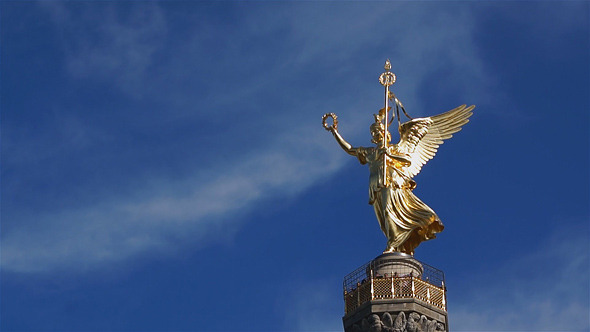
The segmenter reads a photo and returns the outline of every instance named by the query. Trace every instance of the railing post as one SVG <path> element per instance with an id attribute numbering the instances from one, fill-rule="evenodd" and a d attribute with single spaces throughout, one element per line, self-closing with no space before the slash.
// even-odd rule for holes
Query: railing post
<path id="1" fill-rule="evenodd" d="M 431 304 L 431 299 L 430 288 L 431 287 L 427 286 L 427 303 Z"/>
<path id="2" fill-rule="evenodd" d="M 415 290 L 414 277 L 412 276 L 410 276 L 411 280 L 412 296 L 414 299 L 415 297 Z"/>
<path id="3" fill-rule="evenodd" d="M 394 280 L 394 276 L 392 272 L 391 277 L 391 290 L 392 298 L 395 298 L 395 293 Z"/>
<path id="4" fill-rule="evenodd" d="M 442 303 L 443 308 L 445 311 L 447 310 L 446 305 L 446 288 L 444 284 L 444 281 L 442 281 L 442 292 L 443 290 Z"/>
<path id="5" fill-rule="evenodd" d="M 345 314 L 348 314 L 349 310 L 349 302 L 351 305 L 351 302 L 348 296 L 349 295 L 348 291 L 345 290 Z"/>
<path id="6" fill-rule="evenodd" d="M 374 300 L 374 292 L 373 275 L 373 270 L 371 269 L 370 285 L 371 287 L 371 300 Z"/>
<path id="7" fill-rule="evenodd" d="M 357 291 L 356 289 L 357 295 L 357 308 L 360 307 L 360 288 L 361 284 L 357 282 Z"/>

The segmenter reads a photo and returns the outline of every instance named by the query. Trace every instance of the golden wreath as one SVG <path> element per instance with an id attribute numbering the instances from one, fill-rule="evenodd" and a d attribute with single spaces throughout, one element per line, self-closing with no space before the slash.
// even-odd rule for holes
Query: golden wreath
<path id="1" fill-rule="evenodd" d="M 388 71 L 381 74 L 379 78 L 379 82 L 384 86 L 389 86 L 393 85 L 396 81 L 396 76 L 395 74 Z"/>
<path id="2" fill-rule="evenodd" d="M 323 115 L 322 120 L 323 127 L 328 131 L 335 130 L 337 130 L 338 120 L 337 122 L 337 117 L 335 113 L 328 113 Z M 328 117 L 331 117 L 333 121 L 333 123 L 331 126 L 327 124 L 326 119 L 327 121 Z"/>

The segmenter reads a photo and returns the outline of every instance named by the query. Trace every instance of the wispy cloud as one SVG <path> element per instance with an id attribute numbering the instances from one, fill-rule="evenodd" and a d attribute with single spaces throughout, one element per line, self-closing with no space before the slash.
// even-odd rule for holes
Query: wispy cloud
<path id="1" fill-rule="evenodd" d="M 299 148 L 284 140 L 277 141 L 281 148 L 271 147 L 242 159 L 215 168 L 201 171 L 192 178 L 177 183 L 154 181 L 131 197 L 101 202 L 85 208 L 35 216 L 35 228 L 24 226 L 28 222 L 23 220 L 23 226 L 3 233 L 2 266 L 5 271 L 28 272 L 37 272 L 68 268 L 84 270 L 107 263 L 120 261 L 148 250 L 165 250 L 189 239 L 195 243 L 206 241 L 206 237 L 224 237 L 224 233 L 229 233 L 254 205 L 275 195 L 288 196 L 298 194 L 319 179 L 327 176 L 341 167 L 342 156 L 335 153 L 335 149 L 325 149 L 326 145 L 317 142 L 326 138 L 314 133 L 316 143 L 307 147 L 307 152 L 290 153 Z"/>
<path id="2" fill-rule="evenodd" d="M 537 250 L 506 258 L 505 263 L 493 268 L 494 272 L 479 273 L 469 276 L 469 281 L 462 291 L 466 294 L 462 301 L 450 303 L 450 319 L 455 330 L 470 331 L 587 331 L 590 327 L 590 246 L 588 240 L 588 221 L 568 223 L 545 240 L 541 239 Z"/>
<path id="3" fill-rule="evenodd" d="M 73 77 L 80 78 L 95 78 L 105 79 L 115 84 L 122 90 L 136 97 L 143 97 L 146 92 L 146 84 L 150 79 L 149 75 L 155 62 L 156 52 L 163 48 L 167 31 L 166 21 L 160 7 L 154 2 L 144 2 L 139 6 L 135 6 L 126 18 L 121 18 L 115 6 L 78 6 L 77 10 L 71 10 L 72 6 L 68 6 L 62 2 L 50 2 L 39 4 L 47 9 L 62 32 L 62 42 L 64 47 L 66 68 Z"/>
<path id="4" fill-rule="evenodd" d="M 342 330 L 342 322 L 340 318 L 342 314 L 342 303 L 340 284 L 338 280 L 319 279 L 317 280 L 311 280 L 295 285 L 290 285 L 290 290 L 287 294 L 289 310 L 284 315 L 286 331 L 338 331 Z M 286 303 L 282 303 L 278 305 L 283 308 Z"/>
<path id="5" fill-rule="evenodd" d="M 499 263 L 491 262 L 474 272 L 464 276 L 462 282 L 449 291 L 449 312 L 450 328 L 459 331 L 587 331 L 590 327 L 590 245 L 588 241 L 589 231 L 587 222 L 578 220 L 574 221 L 560 223 L 564 227 L 548 235 L 545 239 L 539 239 L 540 245 L 536 248 L 523 249 Z M 333 285 L 339 285 L 337 280 L 317 279 L 290 286 L 294 295 L 287 294 L 291 307 L 285 318 L 286 325 L 297 331 L 334 331 L 342 329 L 342 321 L 333 318 L 342 316 L 342 306 L 334 304 L 342 303 L 341 291 Z"/>
<path id="6" fill-rule="evenodd" d="M 436 20 L 419 20 L 422 24 L 406 26 L 400 21 L 396 34 L 348 46 L 346 35 L 337 33 L 348 21 L 342 18 L 325 27 L 323 17 L 296 7 L 278 14 L 263 8 L 256 18 L 246 18 L 243 28 L 248 37 L 274 33 L 271 27 L 262 28 L 254 19 L 268 18 L 280 32 L 282 40 L 302 47 L 297 54 L 290 48 L 263 67 L 255 67 L 257 56 L 265 56 L 264 51 L 252 51 L 256 56 L 244 57 L 244 71 L 263 72 L 259 77 L 243 76 L 242 88 L 230 93 L 208 87 L 207 93 L 223 98 L 209 98 L 208 104 L 193 95 L 193 86 L 201 81 L 187 74 L 194 62 L 206 58 L 195 58 L 205 38 L 196 30 L 186 44 L 187 52 L 175 55 L 174 61 L 161 58 L 158 68 L 153 64 L 159 52 L 165 52 L 166 29 L 170 23 L 157 5 L 152 3 L 122 18 L 106 6 L 105 17 L 96 22 L 95 30 L 82 32 L 75 29 L 85 20 L 98 20 L 86 11 L 79 16 L 62 5 L 48 4 L 58 22 L 70 31 L 65 37 L 66 67 L 72 77 L 78 79 L 89 77 L 113 84 L 132 98 L 156 98 L 173 109 L 192 104 L 197 108 L 210 108 L 197 116 L 219 117 L 215 110 L 248 97 L 252 100 L 275 92 L 274 100 L 294 102 L 278 111 L 268 110 L 245 117 L 244 125 L 255 123 L 265 129 L 264 137 L 251 145 L 238 147 L 230 162 L 201 168 L 179 180 L 172 180 L 164 174 L 153 175 L 140 189 L 124 182 L 119 184 L 128 195 L 111 194 L 100 198 L 93 204 L 46 213 L 33 213 L 12 221 L 2 234 L 2 267 L 4 271 L 25 272 L 43 272 L 63 269 L 84 270 L 127 259 L 151 251 L 173 250 L 186 240 L 206 244 L 237 228 L 249 211 L 265 200 L 296 195 L 339 170 L 345 157 L 319 125 L 320 114 L 329 111 L 343 112 L 347 125 L 342 126 L 353 142 L 366 135 L 370 114 L 380 107 L 379 102 L 360 100 L 373 93 L 379 101 L 379 87 L 360 88 L 354 93 L 330 90 L 335 95 L 320 95 L 304 101 L 284 92 L 313 94 L 314 88 L 298 86 L 289 79 L 304 69 L 327 63 L 334 82 L 347 80 L 356 54 L 372 48 L 380 67 L 386 53 L 392 52 L 396 65 L 410 73 L 412 78 L 404 77 L 399 94 L 406 104 L 418 105 L 420 85 L 439 68 L 447 65 L 462 66 L 461 75 L 466 75 L 465 82 L 484 75 L 483 68 L 476 58 L 466 57 L 474 48 L 471 24 L 453 25 L 457 17 L 442 13 Z M 349 31 L 356 36 L 382 33 L 380 21 L 388 15 L 379 5 L 355 13 L 364 17 Z M 220 53 L 225 60 L 246 50 L 251 38 L 229 37 L 227 53 Z M 210 59 L 197 69 L 205 74 L 227 63 Z M 291 15 L 292 9 L 309 18 L 306 25 L 300 25 L 301 15 Z M 352 15 L 351 7 L 340 14 L 333 17 Z M 444 31 L 443 35 L 431 36 L 429 31 Z M 468 22 L 468 15 L 458 13 L 463 22 Z M 178 103 L 177 96 L 187 96 L 184 103 Z M 222 86 L 221 81 L 211 81 L 211 86 Z M 231 139 L 248 139 L 249 133 Z M 151 94 L 155 91 L 164 91 L 158 98 Z M 452 52 L 447 52 L 449 44 L 456 46 Z M 461 87 L 469 90 L 472 85 L 465 83 Z M 326 76 L 318 74 L 318 81 Z M 365 109 L 370 104 L 375 110 Z"/>

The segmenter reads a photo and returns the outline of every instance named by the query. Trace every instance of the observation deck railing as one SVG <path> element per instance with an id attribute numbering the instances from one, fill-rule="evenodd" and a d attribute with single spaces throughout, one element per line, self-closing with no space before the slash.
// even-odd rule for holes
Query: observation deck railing
<path id="1" fill-rule="evenodd" d="M 421 275 L 415 275 L 415 271 L 410 271 L 401 266 L 397 268 L 394 267 L 391 274 L 379 275 L 375 273 L 374 260 L 360 267 L 345 277 L 344 286 L 345 315 L 351 313 L 363 304 L 370 301 L 388 299 L 406 299 L 413 298 L 446 311 L 446 290 L 443 272 L 433 267 L 421 262 L 420 263 L 423 268 Z"/>

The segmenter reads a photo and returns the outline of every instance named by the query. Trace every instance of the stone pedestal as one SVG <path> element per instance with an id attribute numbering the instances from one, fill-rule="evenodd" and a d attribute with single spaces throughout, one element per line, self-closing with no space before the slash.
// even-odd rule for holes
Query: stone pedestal
<path id="1" fill-rule="evenodd" d="M 444 284 L 444 275 L 441 271 L 420 262 L 410 255 L 399 253 L 387 253 L 379 256 L 347 276 L 344 283 L 345 313 L 343 320 L 345 332 L 425 332 L 448 331 L 448 317 L 446 309 L 446 290 Z"/>
<path id="2" fill-rule="evenodd" d="M 422 264 L 412 256 L 404 253 L 385 253 L 375 258 L 368 267 L 367 273 L 370 277 L 370 270 L 373 270 L 374 277 L 389 277 L 393 275 L 401 277 L 404 276 L 408 276 L 421 277 L 424 271 Z"/>

